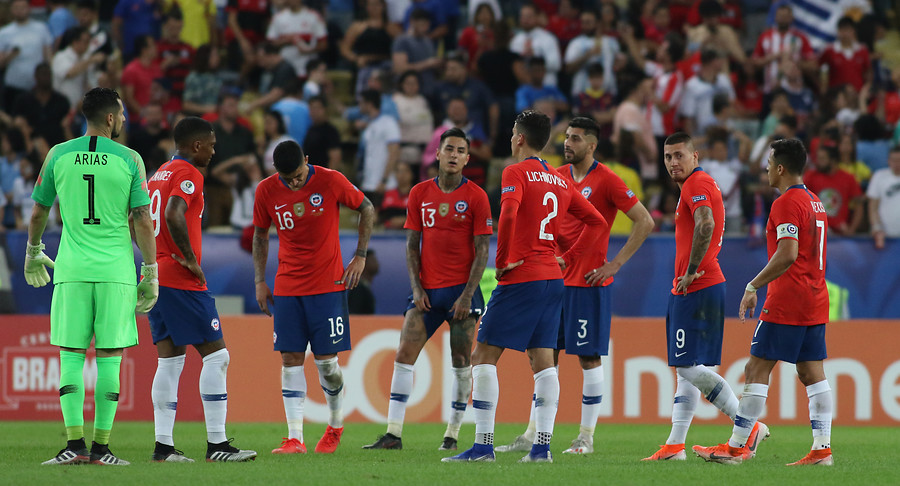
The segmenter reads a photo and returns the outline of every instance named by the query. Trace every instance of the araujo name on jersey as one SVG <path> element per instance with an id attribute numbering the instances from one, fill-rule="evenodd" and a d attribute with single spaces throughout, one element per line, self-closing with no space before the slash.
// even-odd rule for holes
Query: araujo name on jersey
<path id="1" fill-rule="evenodd" d="M 527 171 L 526 175 L 529 182 L 541 182 L 550 184 L 554 184 L 564 188 L 568 188 L 566 181 L 558 176 L 550 173 L 537 171 Z"/>
<path id="2" fill-rule="evenodd" d="M 76 153 L 75 158 L 74 165 L 107 165 L 107 154 L 91 153 Z"/>

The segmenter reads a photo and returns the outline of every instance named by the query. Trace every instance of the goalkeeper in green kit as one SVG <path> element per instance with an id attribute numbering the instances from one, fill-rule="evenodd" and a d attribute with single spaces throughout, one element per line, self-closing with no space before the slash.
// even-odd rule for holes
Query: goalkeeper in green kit
<path id="1" fill-rule="evenodd" d="M 124 349 L 138 344 L 135 310 L 147 313 L 157 301 L 158 287 L 155 239 L 150 215 L 145 170 L 141 157 L 134 151 L 112 140 L 119 135 L 125 122 L 123 104 L 115 90 L 95 87 L 84 95 L 82 111 L 89 127 L 84 136 L 54 146 L 48 153 L 32 195 L 35 205 L 29 229 L 24 272 L 27 283 L 35 287 L 45 286 L 50 280 L 47 267 L 54 268 L 54 262 L 44 254 L 41 239 L 52 204 L 58 195 L 63 228 L 54 271 L 54 288 L 51 306 L 51 344 L 60 346 L 60 402 L 68 440 L 67 446 L 43 465 L 83 464 L 129 465 L 109 451 L 108 442 L 119 398 L 120 368 Z M 86 351 L 93 337 L 95 341 L 97 377 L 94 393 L 95 415 L 92 447 L 88 451 L 83 434 L 85 387 L 83 373 Z M 129 218 L 133 226 L 135 239 L 145 260 L 141 269 L 142 279 L 137 287 Z"/>

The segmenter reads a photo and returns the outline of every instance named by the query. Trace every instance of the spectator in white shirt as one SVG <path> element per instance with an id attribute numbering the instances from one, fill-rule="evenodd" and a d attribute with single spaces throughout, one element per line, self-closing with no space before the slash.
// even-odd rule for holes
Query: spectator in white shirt
<path id="1" fill-rule="evenodd" d="M 893 238 L 900 238 L 900 146 L 894 146 L 889 153 L 888 168 L 881 169 L 875 172 L 870 181 L 867 191 L 867 196 L 869 200 L 869 214 L 871 225 L 871 230 L 875 243 L 876 248 L 880 249 L 884 247 L 886 237 Z"/>
<path id="2" fill-rule="evenodd" d="M 526 61 L 533 57 L 541 57 L 545 60 L 547 71 L 543 85 L 557 86 L 557 74 L 562 67 L 560 50 L 557 38 L 546 30 L 538 26 L 538 10 L 533 4 L 527 4 L 520 7 L 519 24 L 521 29 L 513 38 L 510 44 L 510 50 L 522 56 Z"/>
<path id="3" fill-rule="evenodd" d="M 742 206 L 740 182 L 742 167 L 740 160 L 729 157 L 728 131 L 721 129 L 713 128 L 707 138 L 707 157 L 700 162 L 700 167 L 714 179 L 721 192 L 725 210 L 725 234 L 740 233 L 743 225 Z"/>
<path id="4" fill-rule="evenodd" d="M 717 93 L 726 93 L 733 102 L 736 97 L 730 78 L 722 72 L 726 59 L 717 49 L 705 49 L 701 54 L 701 66 L 697 75 L 692 78 L 686 83 L 680 106 L 680 112 L 684 119 L 686 132 L 696 136 L 705 133 L 706 128 L 714 124 L 716 120 L 713 111 L 713 99 Z"/>
<path id="5" fill-rule="evenodd" d="M 396 119 L 381 112 L 381 93 L 375 90 L 367 89 L 362 92 L 360 98 L 360 109 L 371 120 L 361 135 L 360 139 L 362 146 L 362 166 L 358 176 L 360 189 L 372 200 L 374 204 L 379 205 L 386 189 L 391 189 L 397 185 L 393 175 L 395 167 L 399 157 L 399 143 L 401 139 L 400 129 Z"/>
<path id="6" fill-rule="evenodd" d="M 302 0 L 286 0 L 287 7 L 279 12 L 273 17 L 265 37 L 281 48 L 281 56 L 292 65 L 299 77 L 306 77 L 306 64 L 327 49 L 327 30 L 325 21 L 317 11 L 304 6 Z"/>
<path id="7" fill-rule="evenodd" d="M 64 95 L 69 101 L 71 107 L 77 109 L 82 99 L 83 95 L 88 89 L 88 72 L 91 67 L 106 61 L 106 54 L 98 52 L 91 55 L 88 51 L 91 39 L 91 35 L 88 30 L 81 27 L 75 27 L 66 31 L 62 38 L 61 44 L 67 46 L 55 54 L 52 61 L 53 83 L 54 89 Z"/>
<path id="8" fill-rule="evenodd" d="M 599 34 L 597 27 L 597 13 L 591 10 L 586 10 L 580 14 L 581 29 L 582 33 L 571 41 L 566 48 L 565 57 L 565 68 L 568 73 L 573 75 L 571 91 L 572 98 L 576 97 L 587 89 L 589 85 L 587 71 L 587 65 L 597 63 L 602 65 L 605 73 L 603 85 L 603 89 L 614 95 L 617 93 L 616 80 L 613 64 L 621 49 L 619 42 L 613 37 Z"/>
<path id="9" fill-rule="evenodd" d="M 0 30 L 0 69 L 5 69 L 3 98 L 5 110 L 9 111 L 12 107 L 13 102 L 18 95 L 33 88 L 35 83 L 34 76 L 35 70 L 39 63 L 51 60 L 52 52 L 53 38 L 45 23 L 29 19 L 30 7 L 28 0 L 14 0 L 10 3 L 9 10 L 12 21 Z"/>

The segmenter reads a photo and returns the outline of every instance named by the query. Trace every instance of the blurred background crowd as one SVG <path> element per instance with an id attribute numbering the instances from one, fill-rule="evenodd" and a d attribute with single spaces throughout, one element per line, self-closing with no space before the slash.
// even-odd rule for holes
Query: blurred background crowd
<path id="1" fill-rule="evenodd" d="M 900 64 L 899 1 L 885 0 L 468 0 L 11 0 L 0 5 L 0 69 L 4 70 L 0 100 L 0 203 L 3 229 L 23 229 L 30 216 L 32 187 L 49 147 L 84 132 L 79 103 L 84 92 L 95 85 L 118 89 L 127 111 L 128 128 L 119 141 L 140 152 L 150 175 L 173 155 L 170 129 L 184 115 L 202 116 L 214 124 L 218 142 L 206 178 L 206 228 L 243 230 L 251 224 L 255 184 L 274 171 L 272 154 L 276 144 L 292 138 L 302 144 L 310 162 L 342 171 L 380 207 L 380 228 L 402 229 L 409 190 L 417 182 L 436 175 L 435 151 L 440 133 L 450 127 L 462 127 L 471 140 L 471 159 L 463 174 L 489 192 L 494 212 L 499 212 L 500 172 L 510 161 L 509 135 L 516 113 L 529 108 L 543 112 L 553 119 L 553 135 L 543 154 L 552 165 L 563 165 L 566 122 L 573 116 L 591 116 L 603 127 L 596 158 L 617 172 L 651 210 L 660 232 L 672 232 L 678 193 L 663 165 L 662 144 L 667 134 L 683 129 L 695 138 L 703 168 L 717 180 L 726 204 L 726 233 L 761 238 L 774 193 L 765 180 L 769 142 L 795 136 L 808 144 L 810 163 L 805 182 L 826 204 L 831 232 L 836 235 L 869 234 L 880 247 L 885 237 L 900 237 Z M 627 234 L 631 222 L 620 216 L 612 233 Z"/>

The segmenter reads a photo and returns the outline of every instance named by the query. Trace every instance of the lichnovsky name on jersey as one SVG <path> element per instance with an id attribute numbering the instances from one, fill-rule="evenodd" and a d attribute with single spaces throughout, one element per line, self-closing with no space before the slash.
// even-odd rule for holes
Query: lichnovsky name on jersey
<path id="1" fill-rule="evenodd" d="M 542 182 L 556 185 L 565 188 L 569 187 L 568 186 L 565 180 L 554 174 L 537 171 L 526 171 L 525 173 L 529 182 Z"/>

